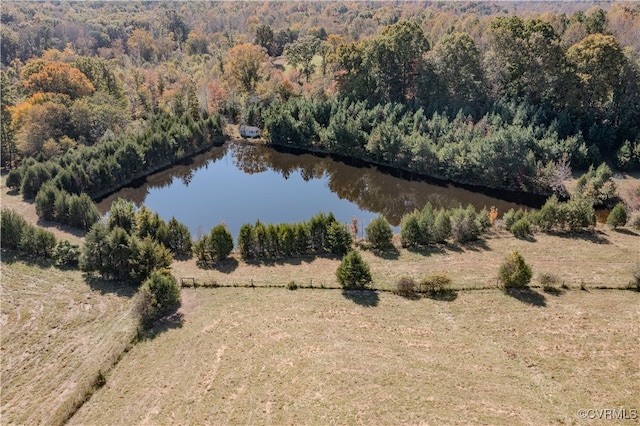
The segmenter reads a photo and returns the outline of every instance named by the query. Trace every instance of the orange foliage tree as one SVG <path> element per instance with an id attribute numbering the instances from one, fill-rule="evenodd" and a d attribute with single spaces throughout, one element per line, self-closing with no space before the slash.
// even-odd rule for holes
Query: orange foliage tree
<path id="1" fill-rule="evenodd" d="M 38 63 L 39 70 L 28 75 L 23 81 L 23 85 L 32 95 L 39 92 L 48 93 L 58 93 L 67 95 L 72 99 L 76 99 L 93 93 L 95 89 L 93 85 L 85 75 L 79 70 L 65 63 L 54 62 L 45 64 Z"/>

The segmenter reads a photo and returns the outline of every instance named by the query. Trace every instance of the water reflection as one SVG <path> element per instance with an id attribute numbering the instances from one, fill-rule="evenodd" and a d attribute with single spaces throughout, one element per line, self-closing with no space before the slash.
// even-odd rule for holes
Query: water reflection
<path id="1" fill-rule="evenodd" d="M 435 207 L 451 208 L 471 204 L 478 208 L 496 206 L 501 212 L 524 206 L 448 184 L 429 183 L 419 180 L 408 180 L 383 172 L 372 166 L 356 167 L 328 157 L 280 152 L 268 147 L 240 142 L 229 142 L 221 147 L 216 147 L 183 163 L 153 175 L 131 187 L 120 190 L 98 203 L 100 210 L 106 213 L 112 201 L 120 197 L 131 200 L 137 205 L 146 204 L 168 220 L 171 216 L 169 204 L 175 212 L 185 209 L 211 211 L 228 221 L 232 218 L 237 221 L 247 216 L 241 223 L 254 221 L 256 215 L 270 216 L 276 222 L 292 221 L 291 210 L 297 210 L 291 205 L 305 204 L 317 199 L 323 199 L 322 211 L 333 211 L 343 199 L 355 205 L 357 211 L 384 215 L 392 225 L 398 226 L 403 215 L 430 202 Z M 277 203 L 259 207 L 255 202 L 266 197 L 277 199 Z M 204 223 L 191 223 L 173 213 L 193 231 Z M 317 211 L 298 218 L 292 218 L 296 221 L 306 220 Z M 157 207 L 148 203 L 151 192 Z M 320 192 L 329 192 L 335 195 L 328 198 Z M 339 220 L 350 221 L 349 216 Z M 323 185 L 313 184 L 321 181 Z"/>

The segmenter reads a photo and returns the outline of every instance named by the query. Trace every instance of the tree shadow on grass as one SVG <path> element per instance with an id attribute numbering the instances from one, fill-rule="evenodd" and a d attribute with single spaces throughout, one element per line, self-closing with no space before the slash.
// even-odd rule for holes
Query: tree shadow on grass
<path id="1" fill-rule="evenodd" d="M 383 250 L 373 250 L 372 248 L 371 252 L 376 256 L 386 260 L 396 260 L 399 258 L 399 254 L 400 254 L 399 250 L 394 246 Z"/>
<path id="2" fill-rule="evenodd" d="M 515 238 L 521 241 L 524 241 L 533 243 L 537 242 L 536 238 L 533 235 L 529 234 L 531 235 L 521 236 L 515 236 Z"/>
<path id="3" fill-rule="evenodd" d="M 462 243 L 460 245 L 462 249 L 464 249 L 472 251 L 490 251 L 491 249 L 487 244 L 485 239 L 477 239 L 479 240 Z"/>
<path id="4" fill-rule="evenodd" d="M 414 291 L 406 291 L 402 292 L 396 292 L 394 293 L 408 300 L 417 300 L 421 299 L 421 295 L 418 293 Z"/>
<path id="5" fill-rule="evenodd" d="M 457 291 L 450 289 L 444 290 L 433 292 L 429 292 L 425 293 L 425 297 L 429 298 L 433 300 L 451 302 L 457 299 L 458 295 Z"/>
<path id="6" fill-rule="evenodd" d="M 307 256 L 286 257 L 270 258 L 259 258 L 247 260 L 246 263 L 253 266 L 263 266 L 286 265 L 300 265 L 304 262 L 305 263 L 309 263 L 319 257 L 327 257 L 331 258 L 333 255 L 309 255 Z"/>
<path id="7" fill-rule="evenodd" d="M 632 236 L 639 236 L 639 234 L 629 229 L 619 228 L 615 228 L 614 231 L 621 234 Z"/>
<path id="8" fill-rule="evenodd" d="M 430 256 L 436 254 L 441 254 L 445 253 L 445 250 L 439 245 L 435 245 L 437 246 L 430 246 L 410 247 L 406 248 L 409 252 L 419 254 L 425 256 Z"/>
<path id="9" fill-rule="evenodd" d="M 93 290 L 98 291 L 103 294 L 110 293 L 123 297 L 133 297 L 136 293 L 138 289 L 137 287 L 129 283 L 121 281 L 107 280 L 99 278 L 84 272 L 83 277 L 85 281 Z"/>
<path id="10" fill-rule="evenodd" d="M 43 228 L 47 229 L 51 229 L 51 228 L 59 230 L 72 235 L 79 238 L 83 238 L 86 235 L 87 231 L 72 226 L 59 223 L 59 222 L 40 219 L 37 220 L 37 225 Z M 64 241 L 64 238 L 59 239 Z"/>
<path id="11" fill-rule="evenodd" d="M 564 294 L 565 291 L 559 288 L 552 286 L 546 285 L 548 286 L 543 286 L 543 292 L 555 296 L 559 296 L 563 294 Z"/>
<path id="12" fill-rule="evenodd" d="M 359 305 L 367 307 L 373 307 L 377 306 L 379 302 L 379 298 L 378 293 L 374 290 L 352 290 L 344 289 L 341 294 L 346 298 L 350 300 Z"/>
<path id="13" fill-rule="evenodd" d="M 181 305 L 179 304 L 166 315 L 154 323 L 151 329 L 148 330 L 144 335 L 144 339 L 153 340 L 161 334 L 173 329 L 179 329 L 183 327 L 184 323 L 184 316 L 182 312 L 178 312 Z"/>
<path id="14" fill-rule="evenodd" d="M 0 255 L 0 259 L 2 263 L 11 264 L 18 262 L 23 262 L 31 266 L 36 266 L 40 268 L 44 269 L 56 266 L 54 260 L 45 258 L 35 257 L 26 256 L 21 254 L 16 251 L 5 251 L 3 250 Z"/>
<path id="15" fill-rule="evenodd" d="M 509 288 L 505 289 L 505 293 L 510 296 L 522 302 L 535 306 L 542 307 L 546 307 L 546 299 L 544 295 L 533 290 L 529 288 Z"/>
<path id="16" fill-rule="evenodd" d="M 579 239 L 597 244 L 611 244 L 608 239 L 603 235 L 607 235 L 601 231 L 593 230 L 595 231 L 569 232 L 548 232 L 548 234 L 554 236 L 567 239 Z"/>
<path id="17" fill-rule="evenodd" d="M 227 258 L 227 259 L 216 261 L 205 261 L 197 260 L 196 264 L 199 268 L 204 269 L 211 270 L 215 270 L 222 273 L 229 274 L 233 272 L 239 266 L 239 262 L 234 258 Z"/>

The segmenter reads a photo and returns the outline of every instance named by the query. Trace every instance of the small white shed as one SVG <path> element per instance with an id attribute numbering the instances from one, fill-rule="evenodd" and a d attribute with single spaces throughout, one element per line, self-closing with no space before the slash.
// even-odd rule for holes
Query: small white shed
<path id="1" fill-rule="evenodd" d="M 241 125 L 239 129 L 241 137 L 247 137 L 252 138 L 261 136 L 260 135 L 260 128 L 252 126 Z"/>

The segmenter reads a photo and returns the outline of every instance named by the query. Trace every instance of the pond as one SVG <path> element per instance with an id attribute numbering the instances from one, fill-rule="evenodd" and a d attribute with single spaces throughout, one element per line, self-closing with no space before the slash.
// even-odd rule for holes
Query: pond
<path id="1" fill-rule="evenodd" d="M 473 204 L 477 210 L 494 206 L 502 213 L 511 208 L 521 208 L 522 204 L 497 198 L 451 184 L 398 177 L 373 166 L 355 166 L 324 156 L 282 152 L 266 146 L 236 141 L 231 141 L 180 164 L 150 176 L 132 186 L 119 190 L 99 202 L 98 207 L 103 214 L 108 210 L 113 200 L 121 198 L 133 201 L 138 207 L 144 204 L 167 221 L 173 216 L 188 227 L 196 239 L 220 223 L 225 223 L 235 239 L 242 224 L 253 223 L 258 219 L 264 223 L 298 222 L 307 220 L 319 212 L 333 213 L 340 222 L 350 223 L 355 216 L 362 228 L 380 213 L 399 231 L 398 226 L 403 215 L 417 209 L 422 209 L 428 201 L 435 207 L 451 208 Z"/>

